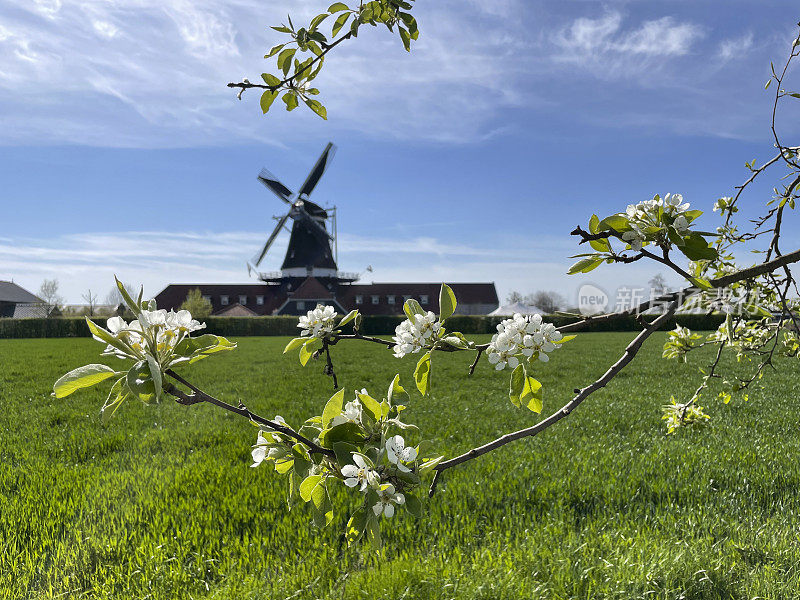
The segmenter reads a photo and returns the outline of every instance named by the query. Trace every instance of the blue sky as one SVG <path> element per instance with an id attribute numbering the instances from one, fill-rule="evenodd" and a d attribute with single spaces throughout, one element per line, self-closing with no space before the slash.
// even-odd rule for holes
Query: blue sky
<path id="1" fill-rule="evenodd" d="M 621 285 L 642 285 L 660 268 L 643 264 L 601 267 L 580 281 L 564 274 L 577 247 L 567 233 L 592 213 L 609 214 L 658 193 L 679 192 L 695 207 L 709 210 L 717 197 L 727 195 L 745 178 L 744 161 L 771 156 L 769 131 L 770 97 L 764 90 L 770 61 L 784 58 L 800 14 L 789 2 L 690 1 L 628 2 L 485 0 L 417 0 L 421 35 L 411 55 L 382 31 L 369 31 L 334 53 L 318 81 L 330 117 L 326 123 L 307 111 L 260 113 L 255 93 L 238 102 L 224 83 L 265 71 L 262 55 L 279 37 L 267 29 L 289 11 L 299 21 L 327 7 L 325 1 L 190 0 L 0 0 L 0 223 L 0 275 L 35 291 L 44 278 L 58 278 L 67 301 L 77 303 L 87 287 L 104 297 L 115 273 L 155 294 L 168 282 L 247 281 L 246 260 L 257 250 L 283 206 L 254 179 L 264 165 L 291 187 L 298 186 L 328 139 L 340 146 L 332 166 L 313 195 L 315 201 L 339 206 L 340 268 L 349 271 L 375 270 L 364 280 L 496 281 L 500 293 L 554 289 L 571 298 L 585 279 L 612 291 Z M 263 267 L 278 268 L 287 236 L 282 237 Z M 797 134 L 797 119 L 784 118 L 783 132 Z"/>

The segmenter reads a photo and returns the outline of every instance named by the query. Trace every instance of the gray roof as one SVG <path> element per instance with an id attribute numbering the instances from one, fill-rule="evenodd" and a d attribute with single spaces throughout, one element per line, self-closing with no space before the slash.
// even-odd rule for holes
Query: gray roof
<path id="1" fill-rule="evenodd" d="M 19 303 L 14 306 L 13 318 L 17 319 L 32 318 L 44 318 L 48 317 L 48 306 L 41 303 Z"/>
<path id="2" fill-rule="evenodd" d="M 8 281 L 0 281 L 0 302 L 25 303 L 31 303 L 42 302 L 42 300 L 16 284 Z"/>

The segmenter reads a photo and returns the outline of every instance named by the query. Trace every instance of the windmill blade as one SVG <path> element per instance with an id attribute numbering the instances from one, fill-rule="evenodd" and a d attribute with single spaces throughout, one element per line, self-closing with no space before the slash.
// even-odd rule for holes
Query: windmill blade
<path id="1" fill-rule="evenodd" d="M 269 189 L 283 201 L 292 204 L 290 199 L 293 195 L 292 191 L 284 185 L 268 170 L 264 167 L 258 175 L 258 179 L 263 185 Z"/>
<path id="2" fill-rule="evenodd" d="M 326 241 L 333 239 L 329 232 L 318 221 L 311 217 L 307 211 L 303 207 L 299 201 L 295 206 L 291 214 L 292 218 L 299 220 L 306 224 L 312 232 L 319 236 Z"/>
<path id="3" fill-rule="evenodd" d="M 306 197 L 310 195 L 316 186 L 336 152 L 336 147 L 333 143 L 329 142 L 322 153 L 312 170 L 298 192 L 298 197 Z"/>
<path id="4" fill-rule="evenodd" d="M 274 230 L 259 253 L 252 258 L 251 263 L 253 267 L 257 267 L 263 259 L 272 244 L 278 235 L 289 217 L 289 212 L 278 221 L 278 223 Z"/>

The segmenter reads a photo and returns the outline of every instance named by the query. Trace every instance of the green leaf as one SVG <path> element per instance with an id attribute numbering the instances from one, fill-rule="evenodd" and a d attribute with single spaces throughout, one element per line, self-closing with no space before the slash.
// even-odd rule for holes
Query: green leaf
<path id="1" fill-rule="evenodd" d="M 261 76 L 265 83 L 271 86 L 278 87 L 281 83 L 280 79 L 274 75 L 267 73 L 262 73 Z"/>
<path id="2" fill-rule="evenodd" d="M 342 411 L 344 395 L 344 388 L 342 388 L 333 395 L 326 404 L 322 414 L 322 423 L 323 429 L 327 429 L 330 423 L 334 417 L 339 415 Z"/>
<path id="3" fill-rule="evenodd" d="M 419 360 L 415 368 L 414 377 L 417 388 L 423 396 L 427 396 L 430 386 L 431 356 L 431 352 L 426 352 Z"/>
<path id="4" fill-rule="evenodd" d="M 292 31 L 290 28 L 283 26 L 271 26 L 272 29 L 278 32 L 283 33 L 292 33 Z"/>
<path id="5" fill-rule="evenodd" d="M 103 328 L 95 324 L 92 320 L 85 316 L 85 318 L 88 328 L 94 337 L 116 348 L 126 354 L 130 355 L 134 355 L 132 348 Z"/>
<path id="6" fill-rule="evenodd" d="M 328 9 L 328 13 L 332 13 L 331 14 L 345 10 L 349 10 L 348 5 L 342 2 L 336 2 L 332 4 Z"/>
<path id="7" fill-rule="evenodd" d="M 443 322 L 455 312 L 457 305 L 456 297 L 451 288 L 447 284 L 442 283 L 440 291 L 439 303 L 440 311 L 440 321 Z"/>
<path id="8" fill-rule="evenodd" d="M 123 299 L 130 310 L 137 316 L 141 313 L 141 309 L 139 305 L 132 298 L 126 289 L 123 283 L 115 276 L 116 285 L 121 294 Z"/>
<path id="9" fill-rule="evenodd" d="M 326 109 L 318 100 L 314 99 L 304 99 L 305 104 L 314 112 L 323 119 L 327 120 L 327 113 Z"/>
<path id="10" fill-rule="evenodd" d="M 631 230 L 631 227 L 628 218 L 619 213 L 605 218 L 598 223 L 597 231 L 602 231 L 613 230 L 620 233 Z"/>
<path id="11" fill-rule="evenodd" d="M 163 382 L 162 381 L 162 375 L 160 366 L 156 360 L 149 353 L 146 358 L 154 386 L 155 396 L 156 403 L 160 400 Z"/>
<path id="12" fill-rule="evenodd" d="M 410 494 L 405 496 L 405 505 L 406 509 L 410 514 L 416 518 L 421 518 L 423 511 L 423 507 L 421 502 L 417 496 L 411 495 Z"/>
<path id="13" fill-rule="evenodd" d="M 342 318 L 337 327 L 341 327 L 349 322 L 354 319 L 358 313 L 358 309 L 353 309 L 355 310 L 350 311 L 346 316 Z"/>
<path id="14" fill-rule="evenodd" d="M 101 422 L 106 425 L 124 401 L 130 396 L 130 392 L 124 384 L 125 376 L 116 381 L 112 387 L 108 396 L 101 410 Z"/>
<path id="15" fill-rule="evenodd" d="M 281 44 L 275 45 L 265 56 L 264 54 L 264 58 L 270 58 L 279 52 L 285 46 L 285 42 Z M 272 85 L 270 82 L 265 79 L 265 81 L 268 85 Z M 262 79 L 264 76 L 264 74 L 262 74 Z"/>
<path id="16" fill-rule="evenodd" d="M 523 364 L 519 363 L 514 369 L 510 377 L 509 393 L 509 397 L 512 403 L 517 407 L 521 406 L 520 397 L 524 389 L 526 373 Z"/>
<path id="17" fill-rule="evenodd" d="M 322 341 L 318 338 L 314 337 L 309 339 L 300 349 L 299 355 L 300 359 L 301 365 L 305 366 L 313 355 L 316 350 L 322 348 Z"/>
<path id="18" fill-rule="evenodd" d="M 146 403 L 150 403 L 156 394 L 155 385 L 149 367 L 145 361 L 140 361 L 130 368 L 126 376 L 126 380 L 127 386 L 133 395 Z"/>
<path id="19" fill-rule="evenodd" d="M 520 401 L 530 410 L 538 414 L 541 413 L 543 406 L 542 384 L 537 380 L 531 377 L 527 377 L 523 391 L 520 397 Z"/>
<path id="20" fill-rule="evenodd" d="M 389 387 L 387 398 L 389 403 L 396 404 L 410 401 L 410 396 L 400 383 L 400 375 L 396 374 Z"/>
<path id="21" fill-rule="evenodd" d="M 690 280 L 692 284 L 704 290 L 709 290 L 714 289 L 710 282 L 706 279 L 697 277 L 691 277 Z"/>
<path id="22" fill-rule="evenodd" d="M 336 20 L 332 28 L 332 35 L 336 36 L 345 24 L 352 14 L 348 12 L 349 13 L 344 13 L 339 16 Z"/>
<path id="23" fill-rule="evenodd" d="M 336 456 L 337 462 L 340 468 L 348 464 L 353 464 L 352 453 L 358 451 L 358 447 L 356 445 L 346 442 L 337 442 L 333 444 L 333 449 Z"/>
<path id="24" fill-rule="evenodd" d="M 344 442 L 356 444 L 360 444 L 364 442 L 365 436 L 361 428 L 356 423 L 350 422 L 345 422 L 325 430 L 320 434 L 320 444 L 324 447 L 332 449 L 335 444 L 339 442 Z"/>
<path id="25" fill-rule="evenodd" d="M 322 479 L 322 475 L 311 475 L 304 479 L 299 488 L 299 492 L 302 499 L 306 502 L 311 501 L 314 490 L 320 483 Z"/>
<path id="26" fill-rule="evenodd" d="M 586 258 L 577 262 L 569 269 L 568 274 L 587 273 L 591 271 L 604 262 L 604 258 Z"/>
<path id="27" fill-rule="evenodd" d="M 380 421 L 382 417 L 382 410 L 379 402 L 367 394 L 358 393 L 357 396 L 362 405 L 373 417 L 376 421 Z"/>
<path id="28" fill-rule="evenodd" d="M 56 398 L 63 398 L 82 388 L 93 386 L 119 373 L 110 367 L 102 364 L 90 364 L 75 369 L 64 375 L 55 382 L 53 389 Z"/>
<path id="29" fill-rule="evenodd" d="M 284 354 L 306 343 L 309 338 L 305 337 L 298 337 L 291 340 L 285 347 L 283 352 Z"/>
<path id="30" fill-rule="evenodd" d="M 275 99 L 278 97 L 279 93 L 276 89 L 276 91 L 266 90 L 262 95 L 260 99 L 260 105 L 263 114 L 266 114 L 269 110 Z"/>
<path id="31" fill-rule="evenodd" d="M 421 473 L 433 468 L 441 462 L 444 458 L 444 456 L 440 456 L 435 458 L 429 459 L 424 462 L 419 466 L 418 471 Z"/>
<path id="32" fill-rule="evenodd" d="M 297 96 L 291 91 L 285 93 L 282 97 L 282 99 L 286 105 L 286 110 L 291 111 L 298 107 L 298 103 Z"/>
<path id="33" fill-rule="evenodd" d="M 405 49 L 410 52 L 411 37 L 408 31 L 402 28 L 403 27 L 398 27 L 399 34 Z"/>
<path id="34" fill-rule="evenodd" d="M 713 260 L 718 257 L 718 253 L 716 249 L 710 246 L 703 236 L 697 232 L 691 232 L 689 235 L 684 237 L 685 245 L 678 247 L 680 251 L 691 260 Z"/>
<path id="35" fill-rule="evenodd" d="M 685 218 L 691 223 L 704 213 L 702 210 L 689 210 L 682 213 Z"/>
<path id="36" fill-rule="evenodd" d="M 346 526 L 346 530 L 345 535 L 348 545 L 351 545 L 357 541 L 363 534 L 366 528 L 369 515 L 366 507 L 359 507 L 351 516 Z"/>
<path id="37" fill-rule="evenodd" d="M 277 68 L 283 71 L 284 75 L 288 75 L 288 73 L 292 65 L 292 60 L 297 52 L 297 48 L 286 48 L 279 53 L 277 60 Z"/>
<path id="38" fill-rule="evenodd" d="M 512 373 L 510 380 L 509 397 L 511 401 L 515 406 L 520 407 L 524 405 L 533 412 L 540 413 L 542 409 L 542 387 L 541 383 L 532 377 L 528 376 L 523 365 L 519 364 Z"/>
<path id="39" fill-rule="evenodd" d="M 413 321 L 413 316 L 418 314 L 421 315 L 425 315 L 426 313 L 422 308 L 418 301 L 412 298 L 406 300 L 403 307 L 404 312 L 409 320 Z"/>

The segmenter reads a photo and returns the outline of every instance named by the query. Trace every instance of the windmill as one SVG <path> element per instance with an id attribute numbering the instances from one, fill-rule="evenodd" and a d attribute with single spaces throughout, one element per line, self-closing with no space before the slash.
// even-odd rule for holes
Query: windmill
<path id="1" fill-rule="evenodd" d="M 292 220 L 291 235 L 281 270 L 280 278 L 316 276 L 341 279 L 331 245 L 335 240 L 335 207 L 331 212 L 308 199 L 335 155 L 336 146 L 332 143 L 328 143 L 321 155 L 297 193 L 293 192 L 265 168 L 258 174 L 258 180 L 284 202 L 289 205 L 289 211 L 279 219 L 275 228 L 260 251 L 248 263 L 248 272 L 255 270 L 262 261 L 288 220 Z M 329 232 L 325 222 L 332 216 L 333 232 Z M 279 278 L 259 273 L 261 280 L 273 280 Z"/>

